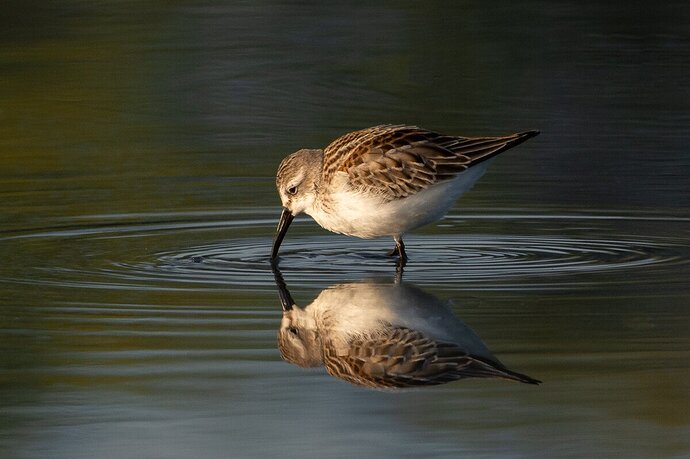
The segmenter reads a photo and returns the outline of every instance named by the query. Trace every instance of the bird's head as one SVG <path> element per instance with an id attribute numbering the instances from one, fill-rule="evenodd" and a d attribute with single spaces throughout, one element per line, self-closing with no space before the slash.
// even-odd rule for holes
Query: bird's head
<path id="1" fill-rule="evenodd" d="M 271 258 L 276 259 L 279 248 L 290 224 L 296 215 L 309 210 L 312 206 L 316 197 L 316 191 L 321 179 L 323 151 L 318 149 L 302 149 L 288 156 L 281 162 L 276 175 L 276 184 L 283 208 L 273 245 Z"/>
<path id="2" fill-rule="evenodd" d="M 323 354 L 320 336 L 313 320 L 306 311 L 298 307 L 294 307 L 284 312 L 280 328 L 278 332 L 278 347 L 282 358 L 286 361 L 301 367 L 316 367 L 323 364 Z"/>

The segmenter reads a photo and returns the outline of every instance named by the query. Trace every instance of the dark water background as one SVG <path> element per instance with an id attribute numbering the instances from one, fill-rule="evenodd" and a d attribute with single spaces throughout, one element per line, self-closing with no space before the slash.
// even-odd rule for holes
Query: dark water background
<path id="1" fill-rule="evenodd" d="M 0 457 L 613 457 L 687 457 L 690 453 L 690 77 L 690 8 L 683 2 L 627 3 L 538 2 L 351 2 L 329 5 L 307 2 L 80 2 L 7 1 L 0 20 Z M 501 381 L 472 380 L 403 393 L 365 390 L 282 361 L 275 345 L 281 312 L 267 258 L 280 207 L 272 177 L 282 156 L 301 147 L 320 147 L 344 132 L 386 122 L 414 124 L 459 135 L 494 135 L 539 128 L 543 134 L 498 159 L 475 189 L 462 198 L 447 218 L 406 238 L 411 260 L 403 280 L 453 304 L 453 309 L 507 366 L 545 381 L 537 387 Z M 392 245 L 389 240 L 360 241 L 328 233 L 307 219 L 297 220 L 284 243 L 282 271 L 297 303 L 307 304 L 329 285 L 372 278 L 393 279 L 394 262 L 380 255 Z"/>

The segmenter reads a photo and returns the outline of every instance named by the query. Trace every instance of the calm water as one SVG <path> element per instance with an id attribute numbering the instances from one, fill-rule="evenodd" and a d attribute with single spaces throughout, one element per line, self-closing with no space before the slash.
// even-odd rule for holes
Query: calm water
<path id="1" fill-rule="evenodd" d="M 7 2 L 0 17 L 0 366 L 0 457 L 535 457 L 690 457 L 690 98 L 690 8 L 683 2 L 656 3 L 635 9 L 627 3 L 602 6 L 531 1 L 500 6 L 433 2 L 383 2 L 333 6 L 286 2 L 76 2 Z M 543 134 L 501 157 L 444 220 L 406 237 L 410 259 L 402 284 L 447 305 L 508 368 L 544 381 L 540 387 L 500 380 L 473 379 L 411 391 L 381 391 L 352 386 L 318 369 L 306 370 L 281 360 L 276 338 L 283 314 L 267 256 L 280 209 L 272 178 L 282 156 L 301 147 L 320 147 L 346 131 L 387 122 L 405 122 L 455 134 L 489 135 L 539 128 Z M 283 244 L 281 270 L 297 304 L 306 306 L 331 286 L 394 283 L 395 262 L 383 256 L 391 240 L 361 241 L 327 233 L 308 219 L 297 219 Z"/>

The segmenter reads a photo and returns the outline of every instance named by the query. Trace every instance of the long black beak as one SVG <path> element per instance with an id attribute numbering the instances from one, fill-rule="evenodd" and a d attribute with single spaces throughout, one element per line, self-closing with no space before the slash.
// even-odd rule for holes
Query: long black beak
<path id="1" fill-rule="evenodd" d="M 272 269 L 279 294 L 281 304 L 283 311 L 288 311 L 292 309 L 295 303 L 290 294 L 288 290 L 285 282 L 283 278 L 282 274 L 276 265 L 272 264 Z"/>
<path id="2" fill-rule="evenodd" d="M 274 260 L 277 258 L 279 248 L 290 225 L 294 217 L 289 209 L 283 208 L 278 225 L 275 237 L 274 238 L 271 255 L 271 259 Z"/>

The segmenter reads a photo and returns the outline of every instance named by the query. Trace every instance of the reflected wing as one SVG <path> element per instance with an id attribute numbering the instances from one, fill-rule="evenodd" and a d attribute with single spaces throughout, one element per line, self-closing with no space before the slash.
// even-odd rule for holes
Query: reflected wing
<path id="1" fill-rule="evenodd" d="M 510 371 L 499 363 L 472 356 L 454 344 L 434 341 L 418 331 L 402 327 L 387 327 L 377 332 L 375 337 L 358 337 L 352 340 L 347 351 L 338 353 L 333 346 L 325 346 L 324 357 L 324 364 L 329 374 L 357 385 L 376 387 L 401 388 L 405 387 L 442 384 L 464 378 L 472 377 L 509 379 L 534 384 L 540 382 L 527 376 Z"/>
<path id="2" fill-rule="evenodd" d="M 448 136 L 412 126 L 394 125 L 382 125 L 347 134 L 335 140 L 324 151 L 324 183 L 329 183 L 339 177 L 346 180 L 351 188 L 367 193 L 378 194 L 389 200 L 405 197 L 418 192 L 440 182 L 451 179 L 468 169 L 538 134 L 537 130 L 501 137 L 490 137 L 472 138 Z"/>

